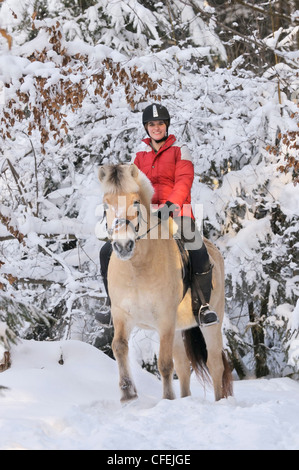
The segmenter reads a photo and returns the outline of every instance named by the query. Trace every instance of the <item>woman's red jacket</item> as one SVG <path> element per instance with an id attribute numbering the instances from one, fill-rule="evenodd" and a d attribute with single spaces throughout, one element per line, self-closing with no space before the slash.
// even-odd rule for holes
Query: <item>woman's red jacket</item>
<path id="1" fill-rule="evenodd" d="M 139 169 L 148 177 L 152 184 L 154 189 L 154 194 L 152 200 L 152 205 L 163 205 L 166 201 L 170 201 L 177 206 L 173 216 L 186 216 L 194 218 L 191 206 L 191 189 L 194 177 L 194 169 L 190 153 L 186 145 L 178 143 L 174 135 L 169 135 L 167 139 L 157 153 L 153 149 L 150 144 L 150 137 L 143 140 L 143 146 L 142 150 L 137 152 L 134 162 Z"/>

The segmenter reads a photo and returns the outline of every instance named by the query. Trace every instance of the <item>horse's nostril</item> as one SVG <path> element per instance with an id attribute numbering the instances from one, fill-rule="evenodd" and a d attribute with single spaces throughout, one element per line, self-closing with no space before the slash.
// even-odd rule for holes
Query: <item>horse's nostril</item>
<path id="1" fill-rule="evenodd" d="M 122 245 L 119 242 L 115 241 L 117 242 L 113 242 L 113 249 L 119 253 L 121 253 L 123 249 Z"/>
<path id="2" fill-rule="evenodd" d="M 131 252 L 133 250 L 134 246 L 134 242 L 133 240 L 129 240 L 126 246 L 126 250 L 129 252 Z"/>
<path id="3" fill-rule="evenodd" d="M 135 244 L 134 240 L 129 240 L 123 243 L 119 241 L 114 241 L 112 245 L 114 251 L 118 258 L 123 259 L 129 259 L 132 255 L 134 248 Z"/>

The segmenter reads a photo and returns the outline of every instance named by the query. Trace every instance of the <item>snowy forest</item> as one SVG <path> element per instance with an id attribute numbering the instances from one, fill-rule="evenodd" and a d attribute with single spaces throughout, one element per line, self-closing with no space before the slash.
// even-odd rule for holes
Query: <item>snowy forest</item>
<path id="1" fill-rule="evenodd" d="M 141 119 L 143 109 L 152 102 L 162 102 L 171 114 L 171 133 L 188 144 L 196 167 L 192 191 L 193 204 L 203 204 L 203 233 L 218 246 L 225 260 L 226 278 L 226 313 L 223 331 L 225 347 L 233 368 L 239 378 L 272 376 L 299 378 L 299 279 L 298 250 L 299 178 L 298 174 L 299 122 L 298 106 L 299 94 L 299 0 L 143 0 L 0 0 L 0 365 L 5 350 L 19 338 L 46 341 L 77 338 L 110 354 L 113 331 L 100 272 L 99 251 L 106 237 L 102 216 L 101 194 L 97 176 L 98 166 L 105 163 L 131 162 L 145 133 Z M 140 362 L 155 373 L 158 343 L 153 336 L 136 330 L 133 340 Z"/>

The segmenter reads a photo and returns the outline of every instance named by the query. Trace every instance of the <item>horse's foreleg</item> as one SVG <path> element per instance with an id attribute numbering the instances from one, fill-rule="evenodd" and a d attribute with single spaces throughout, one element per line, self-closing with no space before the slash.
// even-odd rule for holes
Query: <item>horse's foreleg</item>
<path id="1" fill-rule="evenodd" d="M 160 334 L 160 347 L 158 363 L 158 368 L 162 378 L 163 392 L 163 399 L 174 399 L 175 395 L 173 389 L 173 372 L 174 368 L 173 359 L 173 351 L 174 333 L 173 329 L 172 329 Z"/>
<path id="2" fill-rule="evenodd" d="M 190 379 L 191 373 L 190 362 L 187 356 L 184 343 L 181 331 L 176 331 L 175 335 L 174 348 L 173 355 L 174 353 L 174 358 L 175 370 L 179 379 L 181 396 L 182 397 L 191 396 L 190 387 Z"/>
<path id="3" fill-rule="evenodd" d="M 114 319 L 113 321 L 114 325 L 114 336 L 112 344 L 112 349 L 116 360 L 118 365 L 119 375 L 119 385 L 121 393 L 121 402 L 127 402 L 136 398 L 137 398 L 137 392 L 136 388 L 132 379 L 128 361 L 128 347 L 129 331 L 127 331 L 125 324 L 120 320 Z"/>

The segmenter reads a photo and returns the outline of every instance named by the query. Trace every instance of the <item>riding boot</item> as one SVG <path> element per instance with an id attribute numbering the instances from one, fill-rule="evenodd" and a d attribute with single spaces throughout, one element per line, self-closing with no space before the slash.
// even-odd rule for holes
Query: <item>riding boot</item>
<path id="1" fill-rule="evenodd" d="M 106 306 L 111 306 L 111 303 L 108 290 L 108 285 L 107 274 L 102 274 L 102 278 L 105 289 L 107 296 L 106 302 Z"/>
<path id="2" fill-rule="evenodd" d="M 202 273 L 194 273 L 192 276 L 191 292 L 192 300 L 192 307 L 193 313 L 199 325 L 204 327 L 213 325 L 219 323 L 219 319 L 215 311 L 211 310 L 209 304 L 211 294 L 212 284 L 212 266 L 210 266 L 209 271 Z"/>
<path id="3" fill-rule="evenodd" d="M 101 309 L 97 314 L 96 312 L 96 317 L 98 321 L 103 324 L 109 324 L 111 320 L 111 303 L 108 288 L 108 281 L 107 277 L 108 273 L 108 267 L 112 251 L 112 247 L 110 242 L 106 242 L 103 246 L 100 251 L 100 256 L 101 274 L 103 282 L 107 296 L 104 305 L 102 305 Z"/>
<path id="4" fill-rule="evenodd" d="M 98 322 L 103 326 L 111 326 L 111 303 L 108 290 L 107 273 L 106 274 L 102 272 L 102 278 L 103 282 L 106 292 L 107 296 L 105 299 L 104 303 L 100 306 L 99 310 L 95 312 L 95 317 Z"/>

